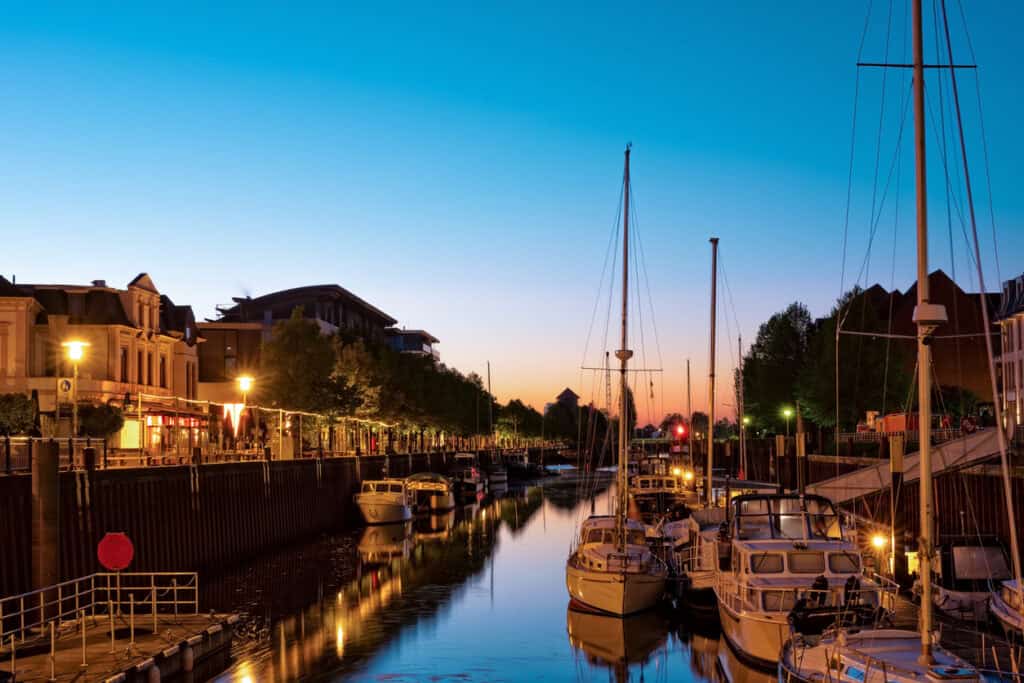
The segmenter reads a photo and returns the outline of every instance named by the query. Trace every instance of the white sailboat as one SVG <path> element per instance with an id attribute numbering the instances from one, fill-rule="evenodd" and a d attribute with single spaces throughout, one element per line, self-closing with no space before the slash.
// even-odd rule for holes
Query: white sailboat
<path id="1" fill-rule="evenodd" d="M 621 347 L 615 354 L 620 361 L 620 401 L 617 502 L 614 516 L 592 516 L 583 522 L 576 547 L 571 552 L 566 563 L 566 585 L 574 606 L 623 617 L 655 606 L 664 593 L 667 569 L 660 559 L 653 555 L 647 544 L 643 524 L 628 519 L 628 480 L 627 473 L 629 444 L 628 363 L 633 351 L 628 350 L 628 306 L 630 149 L 628 145 L 625 151 L 623 233 Z"/>
<path id="2" fill-rule="evenodd" d="M 933 598 L 932 572 L 924 569 L 920 581 L 921 604 L 917 631 L 880 628 L 866 629 L 833 628 L 820 637 L 806 638 L 798 635 L 784 645 L 778 664 L 779 683 L 908 683 L 925 680 L 982 681 L 981 674 L 970 664 L 938 645 L 932 626 Z M 917 209 L 917 304 L 913 317 L 917 330 L 920 472 L 920 524 L 919 553 L 922 568 L 930 567 L 935 553 L 934 541 L 933 477 L 931 460 L 931 338 L 936 328 L 947 321 L 944 306 L 929 303 L 927 207 L 925 145 L 924 71 L 921 0 L 911 0 L 913 39 L 913 83 Z"/>

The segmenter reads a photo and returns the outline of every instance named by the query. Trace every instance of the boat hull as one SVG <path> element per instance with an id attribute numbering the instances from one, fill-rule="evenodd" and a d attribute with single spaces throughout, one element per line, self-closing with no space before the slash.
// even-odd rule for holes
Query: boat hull
<path id="1" fill-rule="evenodd" d="M 368 524 L 387 524 L 406 521 L 412 518 L 411 508 L 404 504 L 361 499 L 357 499 L 357 504 L 364 518 Z"/>
<path id="2" fill-rule="evenodd" d="M 661 574 L 598 571 L 578 567 L 571 561 L 566 564 L 566 583 L 569 594 L 576 603 L 584 608 L 612 615 L 621 616 L 637 613 L 654 607 L 662 597 L 665 587 L 665 576 Z"/>
<path id="3" fill-rule="evenodd" d="M 989 612 L 999 623 L 1008 637 L 1012 635 L 1018 638 L 1024 633 L 1024 616 L 1005 601 L 998 592 L 992 594 L 989 604 Z"/>
<path id="4" fill-rule="evenodd" d="M 739 657 L 750 664 L 766 670 L 774 670 L 777 666 L 782 645 L 788 637 L 789 628 L 784 614 L 780 614 L 778 621 L 764 618 L 759 615 L 748 613 L 739 614 L 719 599 L 718 610 L 723 635 Z"/>

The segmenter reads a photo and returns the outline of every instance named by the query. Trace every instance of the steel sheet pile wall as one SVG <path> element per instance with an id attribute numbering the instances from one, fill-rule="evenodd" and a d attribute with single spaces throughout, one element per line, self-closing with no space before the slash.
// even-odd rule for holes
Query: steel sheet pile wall
<path id="1" fill-rule="evenodd" d="M 264 550 L 361 523 L 352 499 L 362 479 L 382 476 L 386 468 L 392 477 L 429 470 L 444 472 L 453 458 L 436 453 L 396 456 L 238 463 L 61 473 L 61 577 L 66 580 L 100 570 L 94 549 L 107 531 L 126 532 L 135 545 L 135 558 L 130 569 L 141 571 L 195 570 L 240 561 Z M 0 597 L 31 590 L 31 477 L 27 475 L 0 476 Z"/>

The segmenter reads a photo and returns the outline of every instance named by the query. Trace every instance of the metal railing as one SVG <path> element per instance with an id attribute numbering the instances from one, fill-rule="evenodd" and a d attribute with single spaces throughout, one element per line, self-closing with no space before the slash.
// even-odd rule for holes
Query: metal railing
<path id="1" fill-rule="evenodd" d="M 805 586 L 798 587 L 777 585 L 753 585 L 728 573 L 722 572 L 716 576 L 716 593 L 719 600 L 724 602 L 733 612 L 769 612 L 783 614 L 790 611 L 801 597 L 816 598 L 820 604 L 837 607 L 851 602 L 892 609 L 898 592 L 898 584 L 873 572 L 865 572 L 859 575 L 862 581 L 860 588 L 848 589 L 843 586 L 831 586 L 827 589 L 816 589 L 809 583 Z M 768 607 L 769 601 L 764 601 L 766 596 L 778 601 L 775 609 Z"/>
<path id="2" fill-rule="evenodd" d="M 115 615 L 129 615 L 133 641 L 135 615 L 149 616 L 155 625 L 159 614 L 182 616 L 198 614 L 198 574 L 191 572 L 103 572 L 89 575 L 0 600 L 0 647 L 44 636 L 52 628 L 58 636 L 77 631 L 91 619 L 94 624 L 99 616 L 107 615 L 112 626 Z"/>

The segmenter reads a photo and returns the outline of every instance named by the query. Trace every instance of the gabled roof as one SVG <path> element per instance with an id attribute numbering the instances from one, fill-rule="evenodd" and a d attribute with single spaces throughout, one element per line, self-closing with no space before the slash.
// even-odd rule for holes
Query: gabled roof
<path id="1" fill-rule="evenodd" d="M 147 273 L 143 272 L 136 276 L 128 285 L 128 287 L 136 287 L 155 293 L 159 293 L 151 278 Z"/>
<path id="2" fill-rule="evenodd" d="M 556 398 L 560 401 L 578 401 L 579 397 L 577 394 L 567 387 Z"/>
<path id="3" fill-rule="evenodd" d="M 187 330 L 190 338 L 185 338 L 186 343 L 191 344 L 197 335 L 198 330 L 192 308 L 187 305 L 177 306 L 167 295 L 160 295 L 160 326 L 162 330 L 178 332 L 184 336 Z"/>

